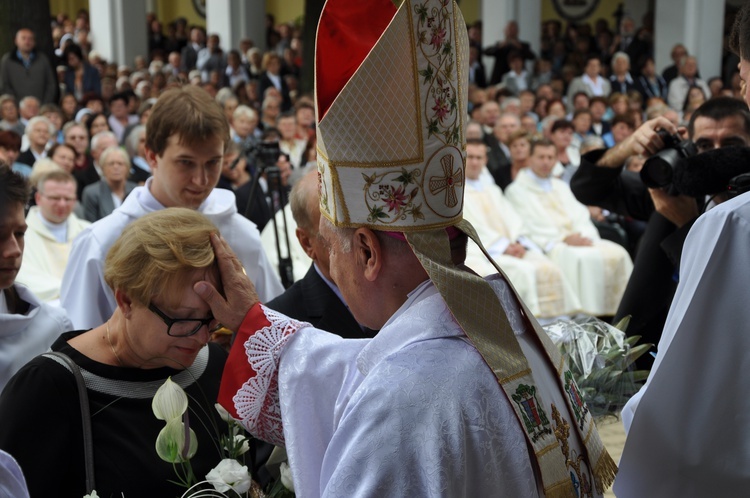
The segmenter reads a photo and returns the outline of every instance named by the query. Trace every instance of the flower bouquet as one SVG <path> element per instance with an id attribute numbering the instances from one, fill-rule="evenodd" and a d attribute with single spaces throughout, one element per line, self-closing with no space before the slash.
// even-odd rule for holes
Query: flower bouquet
<path id="1" fill-rule="evenodd" d="M 262 498 L 264 495 L 259 485 L 254 481 L 248 468 L 244 463 L 244 455 L 249 449 L 249 441 L 240 425 L 219 404 L 214 405 L 221 417 L 227 424 L 227 431 L 219 436 L 220 458 L 218 465 L 214 468 L 201 481 L 194 475 L 190 461 L 197 451 L 197 438 L 190 426 L 187 413 L 188 405 L 187 395 L 179 385 L 169 378 L 157 391 L 152 402 L 152 409 L 155 417 L 167 423 L 156 439 L 156 451 L 161 459 L 173 464 L 176 476 L 176 483 L 186 488 L 183 498 L 192 497 Z"/>
<path id="2" fill-rule="evenodd" d="M 648 370 L 633 370 L 633 362 L 651 348 L 651 344 L 636 345 L 641 336 L 627 337 L 624 332 L 629 322 L 629 316 L 614 326 L 594 317 L 585 317 L 572 320 L 558 321 L 544 327 L 548 335 L 560 349 L 566 360 L 585 401 L 594 417 L 612 415 L 616 416 L 631 396 L 636 393 L 648 376 Z"/>

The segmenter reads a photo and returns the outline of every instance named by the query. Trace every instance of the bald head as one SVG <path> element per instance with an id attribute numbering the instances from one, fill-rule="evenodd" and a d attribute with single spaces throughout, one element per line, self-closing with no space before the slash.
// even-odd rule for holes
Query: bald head
<path id="1" fill-rule="evenodd" d="M 317 170 L 313 169 L 302 177 L 294 186 L 291 191 L 289 200 L 292 214 L 297 226 L 305 230 L 311 230 L 316 233 L 317 232 L 320 215 L 318 196 L 318 179 Z"/>
<path id="2" fill-rule="evenodd" d="M 313 260 L 320 271 L 327 279 L 331 280 L 328 248 L 323 238 L 319 234 L 320 213 L 318 191 L 318 170 L 314 168 L 300 179 L 294 186 L 291 192 L 289 201 L 293 217 L 297 225 L 295 233 L 300 244 L 308 256 Z"/>
<path id="3" fill-rule="evenodd" d="M 26 58 L 30 53 L 35 47 L 35 38 L 33 32 L 29 29 L 23 28 L 18 30 L 15 37 L 15 41 L 16 47 Z"/>

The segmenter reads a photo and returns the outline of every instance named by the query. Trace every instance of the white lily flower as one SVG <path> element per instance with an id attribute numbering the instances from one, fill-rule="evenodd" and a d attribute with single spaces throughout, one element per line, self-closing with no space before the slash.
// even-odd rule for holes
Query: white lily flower
<path id="1" fill-rule="evenodd" d="M 185 447 L 185 425 L 180 418 L 174 418 L 168 422 L 166 426 L 161 430 L 157 438 L 155 447 L 158 455 L 162 460 L 172 463 L 178 463 L 186 461 L 190 459 L 195 455 L 198 446 L 197 437 L 193 430 L 189 429 L 190 438 L 187 456 L 184 459 L 182 454 Z"/>
<path id="2" fill-rule="evenodd" d="M 188 399 L 186 394 L 182 388 L 169 377 L 164 383 L 156 392 L 152 401 L 152 410 L 157 419 L 168 421 L 180 418 L 186 411 L 188 407 Z"/>
<path id="3" fill-rule="evenodd" d="M 215 408 L 224 422 L 230 423 L 235 422 L 235 421 L 229 413 L 221 404 L 217 403 L 215 403 Z"/>
<path id="4" fill-rule="evenodd" d="M 210 482 L 216 490 L 222 493 L 231 490 L 241 495 L 247 492 L 253 483 L 247 467 L 240 464 L 237 460 L 231 459 L 223 459 L 219 464 L 206 475 L 206 480 Z"/>
<path id="5" fill-rule="evenodd" d="M 282 462 L 279 468 L 281 481 L 284 487 L 288 490 L 294 492 L 294 485 L 292 477 L 291 469 L 287 462 Z"/>
<path id="6" fill-rule="evenodd" d="M 93 491 L 89 494 L 84 495 L 84 497 L 82 498 L 99 498 L 98 494 L 97 494 L 96 490 L 91 490 Z"/>
<path id="7" fill-rule="evenodd" d="M 240 456 L 246 453 L 250 448 L 248 438 L 244 435 L 237 434 L 233 436 L 233 438 L 235 447 L 239 447 L 236 452 L 236 456 Z M 228 452 L 230 451 L 230 447 L 224 446 L 224 450 Z"/>

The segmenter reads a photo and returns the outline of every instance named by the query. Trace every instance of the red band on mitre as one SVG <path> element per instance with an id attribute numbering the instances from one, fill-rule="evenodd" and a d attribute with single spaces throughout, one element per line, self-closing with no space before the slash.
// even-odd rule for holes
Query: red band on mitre
<path id="1" fill-rule="evenodd" d="M 315 54 L 315 81 L 318 110 L 318 121 L 323 118 L 337 96 L 368 55 L 391 21 L 397 9 L 391 0 L 328 0 L 323 9 L 318 25 Z"/>

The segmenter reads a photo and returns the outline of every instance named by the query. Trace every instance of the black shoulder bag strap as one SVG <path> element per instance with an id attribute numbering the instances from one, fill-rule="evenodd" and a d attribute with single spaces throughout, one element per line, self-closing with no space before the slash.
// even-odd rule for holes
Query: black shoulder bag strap
<path id="1" fill-rule="evenodd" d="M 86 488 L 86 493 L 91 493 L 95 488 L 94 470 L 93 443 L 90 411 L 86 385 L 78 365 L 68 356 L 60 352 L 50 352 L 43 355 L 53 359 L 60 360 L 72 373 L 75 378 L 77 386 L 82 420 L 84 452 L 85 456 Z"/>

